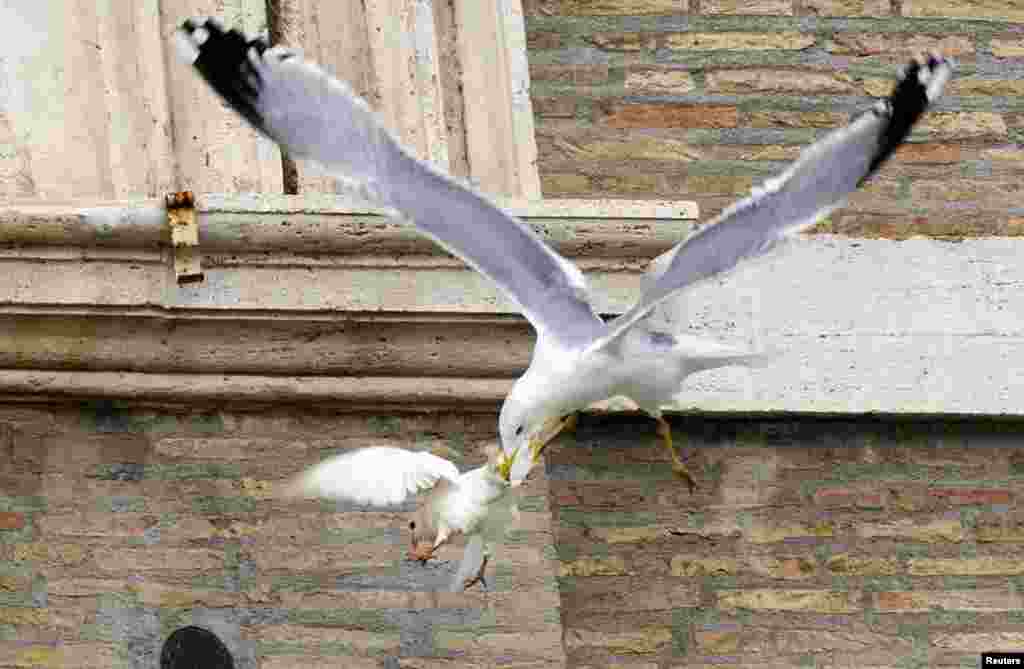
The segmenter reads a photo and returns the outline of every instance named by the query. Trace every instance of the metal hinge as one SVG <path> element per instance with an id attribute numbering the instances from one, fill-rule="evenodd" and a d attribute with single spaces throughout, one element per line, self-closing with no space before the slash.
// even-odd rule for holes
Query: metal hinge
<path id="1" fill-rule="evenodd" d="M 194 196 L 190 190 L 167 194 L 165 200 L 174 256 L 174 269 L 178 283 L 201 282 L 204 278 L 201 266 L 201 255 L 199 249 L 198 227 Z"/>

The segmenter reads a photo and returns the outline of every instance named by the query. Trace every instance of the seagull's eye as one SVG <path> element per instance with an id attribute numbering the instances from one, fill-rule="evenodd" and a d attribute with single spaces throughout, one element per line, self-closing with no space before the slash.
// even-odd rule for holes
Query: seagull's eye
<path id="1" fill-rule="evenodd" d="M 521 425 L 516 428 L 515 432 L 515 436 L 517 437 L 521 435 L 523 433 L 524 427 L 525 426 Z"/>

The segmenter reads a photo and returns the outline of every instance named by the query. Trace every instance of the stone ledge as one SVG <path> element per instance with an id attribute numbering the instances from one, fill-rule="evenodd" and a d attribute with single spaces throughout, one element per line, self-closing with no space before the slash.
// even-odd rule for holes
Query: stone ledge
<path id="1" fill-rule="evenodd" d="M 11 398 L 107 397 L 162 402 L 248 403 L 323 402 L 342 407 L 387 407 L 412 411 L 448 406 L 491 413 L 529 360 L 534 336 L 513 305 L 486 280 L 403 224 L 329 197 L 321 210 L 310 198 L 201 198 L 205 282 L 179 287 L 169 269 L 161 208 L 83 210 L 50 205 L 0 208 L 0 270 L 10 279 L 0 285 L 0 392 Z M 722 369 L 690 377 L 670 411 L 695 412 L 1022 416 L 1020 368 L 1012 363 L 1024 356 L 1024 332 L 1016 315 L 1024 312 L 1024 271 L 1018 263 L 1024 240 L 1016 238 L 969 239 L 957 244 L 918 238 L 900 241 L 819 236 L 797 238 L 778 252 L 690 290 L 674 312 L 664 314 L 667 327 L 753 349 L 780 352 L 770 365 L 755 369 Z M 675 213 L 674 204 L 576 203 L 522 204 L 520 213 L 546 215 L 530 221 L 587 272 L 603 313 L 620 313 L 634 300 L 647 260 L 687 234 L 685 219 L 649 217 Z"/>

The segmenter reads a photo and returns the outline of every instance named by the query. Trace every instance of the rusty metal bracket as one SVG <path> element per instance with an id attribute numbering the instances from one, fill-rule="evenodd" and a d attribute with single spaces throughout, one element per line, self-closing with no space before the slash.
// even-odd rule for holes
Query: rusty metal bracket
<path id="1" fill-rule="evenodd" d="M 182 191 L 168 194 L 165 199 L 168 224 L 170 228 L 176 278 L 179 284 L 203 281 L 204 277 L 201 267 L 201 257 L 199 246 L 197 215 L 194 196 L 191 191 Z"/>

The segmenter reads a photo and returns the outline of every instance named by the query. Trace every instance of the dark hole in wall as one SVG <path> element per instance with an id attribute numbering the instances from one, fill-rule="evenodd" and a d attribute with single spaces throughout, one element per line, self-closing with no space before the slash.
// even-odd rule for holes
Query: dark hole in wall
<path id="1" fill-rule="evenodd" d="M 194 626 L 187 626 L 175 630 L 163 644 L 160 659 L 160 669 L 234 669 L 235 665 L 231 654 L 227 648 L 215 634 L 203 628 Z"/>

